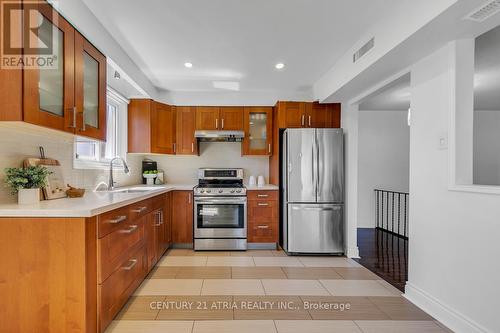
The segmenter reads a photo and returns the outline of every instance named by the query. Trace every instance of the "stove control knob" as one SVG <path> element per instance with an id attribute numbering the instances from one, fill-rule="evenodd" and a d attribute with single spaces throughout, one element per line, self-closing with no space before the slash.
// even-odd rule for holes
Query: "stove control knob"
<path id="1" fill-rule="evenodd" d="M 223 190 L 221 189 L 218 190 L 219 193 L 223 193 Z"/>
<path id="2" fill-rule="evenodd" d="M 235 191 L 238 193 L 241 193 L 241 189 L 239 189 Z"/>
<path id="3" fill-rule="evenodd" d="M 207 193 L 211 193 L 211 190 L 206 190 Z"/>
<path id="4" fill-rule="evenodd" d="M 234 193 L 236 191 L 234 190 L 230 190 L 230 193 Z"/>
<path id="5" fill-rule="evenodd" d="M 206 192 L 202 189 L 198 191 L 201 193 L 203 193 Z"/>

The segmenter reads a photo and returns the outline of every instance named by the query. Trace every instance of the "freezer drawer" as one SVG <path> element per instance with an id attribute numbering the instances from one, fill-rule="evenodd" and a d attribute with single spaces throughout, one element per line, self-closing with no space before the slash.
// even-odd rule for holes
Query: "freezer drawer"
<path id="1" fill-rule="evenodd" d="M 343 208 L 343 205 L 327 204 L 287 204 L 287 227 L 287 246 L 286 251 L 291 253 L 344 254 Z"/>

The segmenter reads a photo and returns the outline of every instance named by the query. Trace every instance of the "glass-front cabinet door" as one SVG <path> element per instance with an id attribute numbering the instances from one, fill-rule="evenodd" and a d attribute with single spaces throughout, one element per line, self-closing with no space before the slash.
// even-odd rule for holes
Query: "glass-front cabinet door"
<path id="1" fill-rule="evenodd" d="M 71 25 L 47 4 L 40 3 L 37 7 L 38 11 L 36 15 L 37 25 L 37 38 L 25 38 L 24 47 L 26 59 L 35 59 L 23 68 L 23 80 L 24 92 L 23 96 L 24 108 L 24 120 L 34 124 L 74 133 L 76 126 L 76 115 L 74 105 L 74 42 L 75 30 Z"/>
<path id="2" fill-rule="evenodd" d="M 272 155 L 272 107 L 246 107 L 244 120 L 245 136 L 243 143 L 243 155 Z"/>
<path id="3" fill-rule="evenodd" d="M 75 35 L 75 100 L 77 112 L 77 134 L 80 135 L 93 138 L 104 141 L 106 137 L 106 73 L 106 57 L 101 53 L 81 35 L 77 32 Z"/>

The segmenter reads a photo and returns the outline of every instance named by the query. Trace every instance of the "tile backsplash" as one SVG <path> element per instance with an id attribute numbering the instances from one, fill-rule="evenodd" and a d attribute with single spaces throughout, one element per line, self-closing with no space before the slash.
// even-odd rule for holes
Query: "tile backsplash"
<path id="1" fill-rule="evenodd" d="M 77 187 L 81 187 L 92 190 L 100 181 L 107 182 L 109 174 L 108 170 L 78 169 L 73 169 L 73 142 L 74 138 L 72 135 L 20 122 L 0 122 L 0 203 L 11 203 L 16 202 L 17 198 L 9 194 L 9 190 L 4 183 L 4 168 L 21 166 L 24 159 L 28 157 L 39 157 L 39 145 L 44 147 L 46 157 L 56 159 L 61 163 L 65 182 Z M 245 183 L 250 175 L 263 175 L 268 181 L 268 157 L 249 156 L 241 156 L 241 143 L 200 143 L 200 156 L 192 156 L 154 155 L 128 154 L 127 161 L 131 171 L 129 175 L 125 175 L 122 171 L 115 171 L 115 179 L 121 186 L 141 183 L 141 161 L 145 158 L 149 158 L 158 162 L 158 168 L 165 171 L 167 183 L 186 184 L 195 184 L 197 180 L 197 169 L 204 167 L 235 167 L 244 169 Z"/>
<path id="2" fill-rule="evenodd" d="M 59 161 L 63 169 L 63 174 L 65 182 L 77 187 L 92 189 L 101 181 L 107 182 L 109 171 L 105 170 L 91 169 L 73 169 L 73 136 L 69 134 L 54 131 L 22 123 L 14 122 L 0 122 L 0 203 L 9 203 L 16 202 L 17 198 L 10 195 L 9 190 L 5 185 L 4 180 L 5 174 L 4 169 L 8 167 L 17 167 L 21 166 L 24 159 L 28 157 L 39 157 L 39 145 L 44 147 L 46 157 L 56 159 Z M 136 184 L 141 181 L 140 174 L 142 156 L 138 155 L 131 155 L 126 158 L 131 171 L 128 176 L 121 171 L 115 171 L 115 180 L 121 185 L 127 185 Z"/>

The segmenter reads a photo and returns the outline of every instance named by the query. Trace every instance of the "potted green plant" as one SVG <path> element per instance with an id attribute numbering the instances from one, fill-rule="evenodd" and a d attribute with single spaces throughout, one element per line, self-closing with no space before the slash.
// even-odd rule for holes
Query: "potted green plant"
<path id="1" fill-rule="evenodd" d="M 14 196 L 17 192 L 18 198 L 18 204 L 34 204 L 40 201 L 40 188 L 45 187 L 47 183 L 48 176 L 51 172 L 45 167 L 41 166 L 32 166 L 24 168 L 6 168 L 5 170 L 6 174 L 5 181 Z"/>

